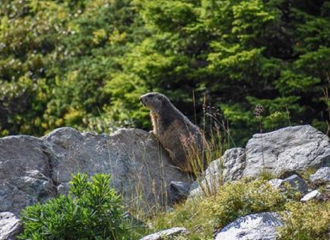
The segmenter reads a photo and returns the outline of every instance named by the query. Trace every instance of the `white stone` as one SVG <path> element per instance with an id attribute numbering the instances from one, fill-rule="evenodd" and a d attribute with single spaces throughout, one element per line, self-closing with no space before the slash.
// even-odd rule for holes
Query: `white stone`
<path id="1" fill-rule="evenodd" d="M 311 182 L 315 182 L 317 181 L 322 183 L 329 182 L 330 182 L 330 168 L 328 167 L 324 167 L 319 169 L 316 172 L 310 176 L 310 180 Z"/>
<path id="2" fill-rule="evenodd" d="M 19 219 L 12 213 L 10 212 L 1 212 L 0 215 L 0 240 L 9 240 L 14 239 L 14 235 L 19 234 L 22 230 L 22 226 Z"/>
<path id="3" fill-rule="evenodd" d="M 141 239 L 139 240 L 157 240 L 170 239 L 170 237 L 173 237 L 181 235 L 186 235 L 190 233 L 187 230 L 187 229 L 180 227 L 176 227 L 174 228 L 173 228 L 161 231 L 144 237 Z"/>
<path id="4" fill-rule="evenodd" d="M 316 198 L 321 194 L 318 190 L 315 190 L 305 195 L 301 200 L 301 202 L 306 202 Z"/>
<path id="5" fill-rule="evenodd" d="M 283 224 L 280 219 L 278 214 L 270 212 L 266 212 L 264 213 L 258 213 L 239 218 L 233 222 L 226 226 L 216 235 L 215 240 L 275 240 L 278 235 L 275 228 L 282 226 Z"/>

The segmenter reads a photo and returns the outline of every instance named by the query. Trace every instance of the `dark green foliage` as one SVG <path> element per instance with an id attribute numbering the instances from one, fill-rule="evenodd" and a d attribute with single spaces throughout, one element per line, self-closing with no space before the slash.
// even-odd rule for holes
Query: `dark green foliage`
<path id="1" fill-rule="evenodd" d="M 130 126 L 150 128 L 150 122 L 147 111 L 139 106 L 138 97 L 149 91 L 159 91 L 167 95 L 179 109 L 192 120 L 204 125 L 205 103 L 219 109 L 222 115 L 219 120 L 228 123 L 222 128 L 229 128 L 236 145 L 243 145 L 252 133 L 271 130 L 290 125 L 310 123 L 325 132 L 329 129 L 330 47 L 330 2 L 323 0 L 314 1 L 254 0 L 172 0 L 140 0 L 28 1 L 12 0 L 0 5 L 1 24 L 0 29 L 0 135 L 24 133 L 40 135 L 62 125 L 102 132 L 108 132 L 117 126 Z M 253 112 L 256 105 L 262 105 L 264 109 L 262 115 L 256 117 Z"/>
<path id="2" fill-rule="evenodd" d="M 24 230 L 19 238 L 22 239 L 105 239 L 131 239 L 129 230 L 123 216 L 123 211 L 121 199 L 109 185 L 111 176 L 103 174 L 94 175 L 89 182 L 86 174 L 76 174 L 70 184 L 70 193 L 67 197 L 62 195 L 43 204 L 39 204 L 28 207 L 22 211 L 21 216 Z"/>
<path id="3" fill-rule="evenodd" d="M 202 113 L 201 103 L 204 95 L 212 106 L 219 107 L 229 122 L 231 134 L 240 146 L 254 132 L 260 131 L 260 125 L 264 132 L 288 125 L 313 123 L 319 127 L 328 119 L 326 115 L 327 108 L 326 104 L 327 100 L 323 92 L 328 86 L 329 64 L 329 43 L 328 33 L 329 19 L 327 15 L 328 6 L 327 2 L 319 1 L 318 3 L 294 1 L 290 2 L 278 0 L 266 1 L 259 0 L 247 1 L 243 0 L 211 1 L 149 1 L 139 0 L 142 16 L 152 35 L 132 51 L 138 51 L 141 68 L 129 68 L 129 71 L 143 80 L 154 90 L 160 90 L 166 93 L 191 119 L 193 115 L 192 92 L 194 92 L 197 100 L 197 116 Z M 263 105 L 265 110 L 261 118 L 255 118 L 253 112 L 256 105 Z M 186 106 L 190 101 L 190 111 Z M 176 14 L 181 11 L 189 14 Z M 126 65 L 131 63 L 127 60 Z"/>
<path id="4" fill-rule="evenodd" d="M 57 127 L 64 126 L 72 126 L 80 129 L 87 128 L 104 132 L 106 128 L 115 127 L 109 124 L 114 121 L 111 115 L 106 117 L 100 115 L 109 109 L 110 95 L 104 88 L 106 81 L 114 71 L 120 71 L 121 67 L 116 59 L 127 51 L 127 44 L 138 40 L 142 32 L 139 27 L 139 20 L 135 13 L 130 0 L 110 1 L 105 0 L 95 1 L 21 1 L 15 0 L 1 2 L 0 9 L 1 22 L 0 31 L 1 52 L 0 59 L 0 135 L 26 133 L 24 134 L 41 135 Z M 94 120 L 95 117 L 100 117 L 101 121 Z"/>

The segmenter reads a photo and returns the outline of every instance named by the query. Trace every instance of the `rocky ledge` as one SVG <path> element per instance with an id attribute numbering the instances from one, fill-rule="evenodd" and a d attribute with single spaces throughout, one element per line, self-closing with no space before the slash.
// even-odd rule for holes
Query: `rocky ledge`
<path id="1" fill-rule="evenodd" d="M 21 226 L 17 214 L 26 206 L 45 201 L 59 194 L 66 194 L 68 190 L 68 185 L 73 173 L 82 172 L 91 175 L 98 173 L 108 173 L 112 175 L 112 186 L 122 195 L 127 208 L 138 206 L 142 209 L 147 209 L 151 206 L 165 206 L 188 197 L 194 197 L 203 195 L 206 184 L 211 192 L 217 190 L 221 182 L 229 182 L 245 177 L 256 177 L 261 173 L 266 171 L 282 178 L 270 181 L 274 187 L 281 188 L 284 181 L 305 194 L 303 201 L 323 196 L 315 189 L 308 189 L 305 182 L 295 173 L 312 168 L 318 171 L 311 176 L 310 182 L 314 182 L 316 187 L 319 182 L 330 182 L 330 145 L 328 136 L 308 125 L 283 128 L 273 132 L 262 134 L 255 134 L 247 144 L 245 148 L 235 148 L 227 150 L 221 158 L 212 162 L 206 171 L 203 180 L 192 184 L 192 179 L 173 166 L 170 160 L 162 148 L 150 133 L 137 129 L 121 129 L 111 135 L 101 135 L 86 133 L 81 133 L 71 128 L 60 128 L 43 137 L 39 138 L 28 136 L 12 136 L 0 138 L 0 239 L 14 239 L 15 234 L 21 231 Z M 247 239 L 247 237 L 258 236 L 258 239 L 275 239 L 276 233 L 276 227 L 283 224 L 275 213 L 260 213 L 238 219 L 221 230 L 214 238 L 219 239 Z M 252 230 L 257 228 L 264 229 L 267 233 L 264 238 Z M 156 239 L 163 234 L 153 234 L 152 239 Z M 180 228 L 184 234 L 188 234 L 186 230 Z M 171 233 L 176 231 L 170 230 L 164 232 Z"/>

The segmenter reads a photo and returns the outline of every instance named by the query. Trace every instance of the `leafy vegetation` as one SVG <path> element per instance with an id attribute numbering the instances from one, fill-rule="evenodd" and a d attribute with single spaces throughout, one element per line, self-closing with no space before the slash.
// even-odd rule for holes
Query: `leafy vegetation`
<path id="1" fill-rule="evenodd" d="M 327 239 L 329 235 L 330 213 L 330 206 L 329 202 L 320 202 L 312 201 L 305 203 L 300 202 L 300 198 L 292 198 L 291 189 L 289 188 L 286 194 L 281 193 L 275 189 L 264 179 L 260 178 L 259 180 L 253 180 L 245 179 L 223 185 L 214 195 L 196 199 L 190 199 L 184 204 L 176 206 L 173 211 L 159 214 L 150 220 L 149 224 L 155 231 L 172 227 L 182 226 L 188 229 L 190 233 L 188 239 L 193 239 L 197 240 L 204 239 L 211 239 L 215 230 L 220 230 L 228 224 L 240 217 L 254 213 L 265 212 L 276 212 L 280 214 L 282 220 L 285 224 L 277 229 L 279 235 L 279 239 L 306 240 L 317 239 Z"/>
<path id="2" fill-rule="evenodd" d="M 24 230 L 18 239 L 126 239 L 138 239 L 148 234 L 173 227 L 186 227 L 190 233 L 187 237 L 182 237 L 177 239 L 211 239 L 215 230 L 219 230 L 237 218 L 254 213 L 271 211 L 280 213 L 285 225 L 279 228 L 280 239 L 306 240 L 315 239 L 326 239 L 329 233 L 330 213 L 330 202 L 315 202 L 301 203 L 299 199 L 290 198 L 290 194 L 283 194 L 269 184 L 266 179 L 261 178 L 257 180 L 245 179 L 231 183 L 227 183 L 220 187 L 215 194 L 199 198 L 189 199 L 185 203 L 175 206 L 172 211 L 156 212 L 154 216 L 145 216 L 141 220 L 148 224 L 149 228 L 134 225 L 133 221 L 124 216 L 122 204 L 120 198 L 113 189 L 109 187 L 110 175 L 97 174 L 88 181 L 86 174 L 77 174 L 70 183 L 70 194 L 66 196 L 60 196 L 45 203 L 27 207 L 21 214 Z"/>
<path id="3" fill-rule="evenodd" d="M 282 216 L 285 221 L 286 225 L 279 229 L 280 235 L 280 239 L 304 240 L 308 240 L 313 239 L 318 240 L 327 239 L 329 236 L 330 210 L 330 204 L 329 202 L 321 204 L 321 203 L 310 202 L 305 204 L 298 202 L 292 202 L 287 204 L 286 208 L 289 212 L 282 213 Z"/>
<path id="4" fill-rule="evenodd" d="M 67 197 L 62 195 L 43 204 L 38 204 L 28 207 L 22 211 L 21 216 L 24 229 L 23 233 L 19 237 L 19 239 L 109 239 L 132 239 L 133 235 L 129 227 L 128 220 L 124 218 L 123 208 L 120 197 L 116 193 L 109 185 L 111 176 L 103 174 L 98 174 L 91 177 L 91 181 L 88 181 L 86 174 L 76 174 L 70 184 L 70 193 Z"/>
<path id="5" fill-rule="evenodd" d="M 284 209 L 286 198 L 283 196 L 269 184 L 264 180 L 255 180 L 253 181 L 243 180 L 232 183 L 228 183 L 221 187 L 215 195 L 200 199 L 193 199 L 189 200 L 183 205 L 176 207 L 174 211 L 158 215 L 154 218 L 152 220 L 150 224 L 156 229 L 164 229 L 177 226 L 184 226 L 191 232 L 189 239 L 211 239 L 215 229 L 221 229 L 226 225 L 240 217 L 253 213 L 271 211 L 280 211 Z"/>
<path id="6" fill-rule="evenodd" d="M 328 1 L 240 0 L 177 0 L 173 1 L 159 0 L 81 0 L 57 0 L 37 1 L 3 0 L 0 6 L 0 132 L 1 136 L 12 134 L 28 134 L 40 136 L 59 126 L 70 126 L 83 130 L 108 132 L 119 126 L 133 126 L 149 129 L 150 125 L 146 110 L 139 105 L 138 96 L 149 91 L 159 91 L 165 94 L 191 119 L 197 119 L 198 124 L 203 125 L 203 106 L 208 105 L 219 109 L 226 128 L 230 128 L 236 145 L 243 145 L 251 134 L 262 129 L 266 131 L 289 125 L 310 123 L 321 130 L 327 131 L 329 118 L 330 44 L 330 5 Z M 256 105 L 264 106 L 263 114 L 257 118 L 252 114 Z"/>

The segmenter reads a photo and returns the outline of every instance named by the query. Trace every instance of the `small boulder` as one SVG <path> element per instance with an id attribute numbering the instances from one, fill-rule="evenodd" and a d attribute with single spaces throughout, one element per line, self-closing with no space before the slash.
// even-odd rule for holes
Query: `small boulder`
<path id="1" fill-rule="evenodd" d="M 293 190 L 297 191 L 303 194 L 307 193 L 308 189 L 308 186 L 304 179 L 303 179 L 297 175 L 293 175 L 289 177 L 284 179 L 283 182 L 289 184 Z"/>
<path id="2" fill-rule="evenodd" d="M 284 226 L 278 214 L 271 212 L 265 212 L 263 213 L 258 213 L 239 218 L 226 226 L 219 232 L 215 236 L 215 240 L 252 240 L 250 239 L 257 240 L 275 240 L 278 235 L 276 231 L 276 227 Z"/>
<path id="3" fill-rule="evenodd" d="M 190 186 L 192 186 L 188 183 L 179 181 L 173 181 L 170 183 L 169 190 L 170 206 L 184 202 L 188 197 L 189 195 Z"/>
<path id="4" fill-rule="evenodd" d="M 306 202 L 310 201 L 314 199 L 318 199 L 316 198 L 318 197 L 322 194 L 317 190 L 313 190 L 315 191 L 312 191 L 301 198 L 301 202 Z"/>
<path id="5" fill-rule="evenodd" d="M 298 192 L 303 195 L 303 194 L 307 193 L 308 189 L 308 185 L 307 184 L 302 178 L 297 175 L 293 175 L 289 177 L 284 179 L 273 179 L 269 181 L 269 185 L 270 183 L 274 188 L 278 189 L 282 192 L 286 192 L 287 190 L 286 184 L 288 184 L 290 187 L 294 192 Z"/>
<path id="6" fill-rule="evenodd" d="M 313 183 L 317 182 L 319 183 L 323 183 L 330 182 L 330 168 L 328 167 L 325 167 L 318 169 L 315 173 L 310 176 L 310 181 Z"/>
<path id="7" fill-rule="evenodd" d="M 141 239 L 139 240 L 160 240 L 169 239 L 173 239 L 178 236 L 183 235 L 183 236 L 189 234 L 189 233 L 186 228 L 176 227 L 174 228 L 173 228 L 161 231 L 144 237 Z"/>

